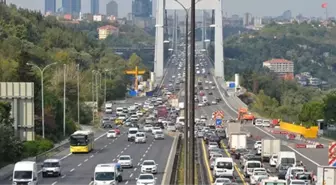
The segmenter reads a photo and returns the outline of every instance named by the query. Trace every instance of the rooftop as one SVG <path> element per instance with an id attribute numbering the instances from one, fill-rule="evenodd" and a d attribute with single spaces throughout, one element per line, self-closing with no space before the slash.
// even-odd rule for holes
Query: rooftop
<path id="1" fill-rule="evenodd" d="M 100 30 L 106 29 L 104 30 L 117 30 L 118 28 L 111 25 L 106 25 L 101 27 L 97 28 Z"/>
<path id="2" fill-rule="evenodd" d="M 266 63 L 275 64 L 278 63 L 292 63 L 294 62 L 284 59 L 273 59 L 263 62 Z"/>

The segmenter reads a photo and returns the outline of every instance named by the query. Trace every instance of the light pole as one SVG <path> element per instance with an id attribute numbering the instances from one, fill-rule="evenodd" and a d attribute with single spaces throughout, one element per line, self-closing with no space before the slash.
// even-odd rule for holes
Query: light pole
<path id="1" fill-rule="evenodd" d="M 49 64 L 42 69 L 38 66 L 36 64 L 30 63 L 26 63 L 26 65 L 32 66 L 34 68 L 38 69 L 41 75 L 41 102 L 42 116 L 41 114 L 42 118 L 42 137 L 45 138 L 45 128 L 44 111 L 44 82 L 43 84 L 44 80 L 43 74 L 44 76 L 44 71 L 51 66 L 57 64 L 57 62 L 56 62 Z"/>
<path id="2" fill-rule="evenodd" d="M 93 70 L 92 71 L 92 83 L 91 81 L 92 85 L 92 91 L 91 89 L 92 97 L 92 104 L 93 102 L 92 109 L 92 118 L 93 116 L 92 120 L 93 118 L 92 122 L 94 122 L 91 124 L 94 124 L 95 120 L 95 107 L 94 109 L 95 105 L 95 79 L 96 77 L 95 72 L 97 71 Z"/>
<path id="3" fill-rule="evenodd" d="M 64 77 L 63 81 L 64 79 L 63 86 L 64 84 L 63 89 L 63 134 L 65 138 L 66 132 L 66 64 L 62 65 L 64 66 L 64 76 L 62 77 Z"/>
<path id="4" fill-rule="evenodd" d="M 77 110 L 78 124 L 80 124 L 80 89 L 79 80 L 80 70 L 80 66 L 78 63 L 76 67 L 77 67 Z"/>
<path id="5" fill-rule="evenodd" d="M 107 97 L 106 92 L 106 85 L 107 73 L 110 71 L 106 69 L 104 75 L 104 104 L 106 104 L 106 95 Z"/>

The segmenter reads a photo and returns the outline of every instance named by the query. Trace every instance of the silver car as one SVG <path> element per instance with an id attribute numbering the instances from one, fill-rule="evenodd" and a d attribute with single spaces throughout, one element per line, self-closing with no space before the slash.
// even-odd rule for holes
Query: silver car
<path id="1" fill-rule="evenodd" d="M 47 159 L 43 162 L 42 167 L 42 177 L 55 176 L 61 176 L 61 167 L 60 160 L 58 159 Z"/>

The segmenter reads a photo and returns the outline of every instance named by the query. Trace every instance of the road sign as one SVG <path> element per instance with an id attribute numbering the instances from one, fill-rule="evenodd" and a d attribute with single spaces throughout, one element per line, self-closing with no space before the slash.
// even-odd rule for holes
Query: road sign
<path id="1" fill-rule="evenodd" d="M 216 124 L 217 126 L 222 124 L 222 119 L 216 119 Z"/>
<path id="2" fill-rule="evenodd" d="M 233 82 L 231 83 L 229 83 L 229 88 L 235 88 L 235 83 Z"/>
<path id="3" fill-rule="evenodd" d="M 336 142 L 331 142 L 329 143 L 328 156 L 328 165 L 331 166 L 336 166 Z"/>

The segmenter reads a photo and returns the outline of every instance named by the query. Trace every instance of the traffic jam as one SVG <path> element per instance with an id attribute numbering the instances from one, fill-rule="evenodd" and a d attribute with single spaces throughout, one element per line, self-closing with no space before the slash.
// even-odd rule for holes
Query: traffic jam
<path id="1" fill-rule="evenodd" d="M 206 163 L 211 171 L 209 179 L 212 180 L 214 185 L 250 184 L 253 185 L 307 185 L 316 184 L 317 178 L 312 171 L 308 171 L 302 161 L 298 161 L 295 152 L 291 151 L 285 151 L 281 139 L 263 138 L 259 136 L 254 136 L 244 129 L 242 120 L 231 120 L 223 121 L 224 113 L 221 111 L 215 111 L 209 121 L 204 125 L 197 127 L 196 137 L 202 140 L 206 156 L 208 160 Z M 282 134 L 290 140 L 295 139 L 295 135 L 278 130 L 271 130 L 272 124 L 270 120 L 254 119 L 254 126 L 269 129 L 275 133 Z M 246 110 L 240 110 L 240 112 L 246 112 Z M 249 116 L 242 116 L 245 118 L 249 118 Z"/>

